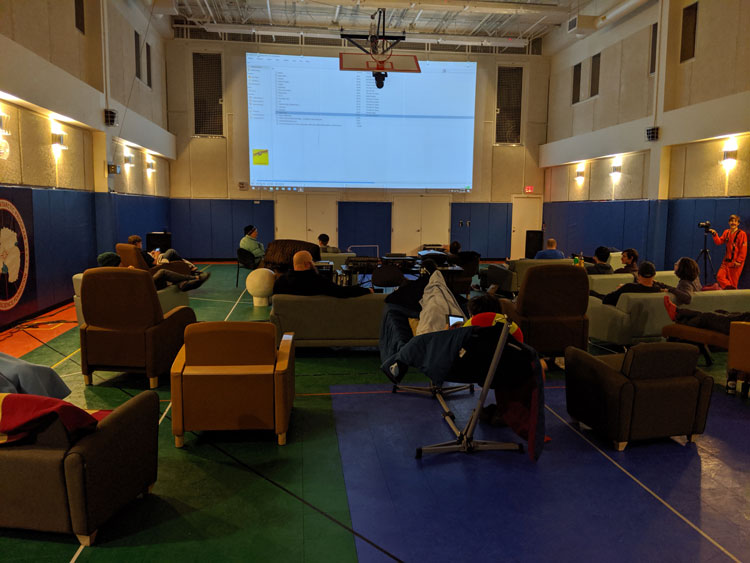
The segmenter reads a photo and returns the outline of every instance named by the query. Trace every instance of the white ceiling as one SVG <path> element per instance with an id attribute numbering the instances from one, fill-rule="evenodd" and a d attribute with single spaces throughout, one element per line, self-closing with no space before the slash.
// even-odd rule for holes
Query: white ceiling
<path id="1" fill-rule="evenodd" d="M 434 0 L 423 1 L 391 0 L 154 0 L 154 13 L 169 14 L 193 28 L 197 27 L 212 32 L 268 35 L 275 36 L 338 37 L 342 31 L 363 33 L 369 29 L 372 15 L 380 8 L 386 8 L 386 33 L 393 34 L 405 32 L 409 41 L 433 43 L 486 45 L 523 48 L 532 40 L 550 33 L 587 5 L 588 0 L 512 0 L 508 1 Z"/>

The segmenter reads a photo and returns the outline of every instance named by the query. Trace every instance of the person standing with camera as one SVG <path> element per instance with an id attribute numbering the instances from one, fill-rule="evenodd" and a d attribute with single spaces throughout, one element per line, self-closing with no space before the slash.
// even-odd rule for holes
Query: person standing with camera
<path id="1" fill-rule="evenodd" d="M 716 230 L 710 228 L 708 232 L 712 234 L 715 245 L 726 244 L 726 251 L 722 264 L 717 274 L 717 282 L 722 289 L 736 289 L 744 264 L 747 252 L 747 236 L 745 232 L 739 229 L 740 219 L 738 215 L 731 214 L 728 221 L 729 229 L 725 230 L 720 237 Z"/>

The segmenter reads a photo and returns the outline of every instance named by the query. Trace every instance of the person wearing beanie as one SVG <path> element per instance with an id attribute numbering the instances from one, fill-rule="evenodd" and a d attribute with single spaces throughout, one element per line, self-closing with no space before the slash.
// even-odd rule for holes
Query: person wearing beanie
<path id="1" fill-rule="evenodd" d="M 178 286 L 181 291 L 187 291 L 196 289 L 202 285 L 210 276 L 210 272 L 201 273 L 197 272 L 190 275 L 183 274 L 164 268 L 156 271 L 152 276 L 156 289 L 159 290 L 164 288 L 171 284 Z M 103 252 L 97 258 L 97 262 L 100 267 L 119 267 L 121 262 L 120 256 L 114 252 Z"/>
<path id="2" fill-rule="evenodd" d="M 624 284 L 614 291 L 605 295 L 600 294 L 594 291 L 590 291 L 590 295 L 601 299 L 605 305 L 617 305 L 620 296 L 625 293 L 657 293 L 665 291 L 665 287 L 654 280 L 656 272 L 654 264 L 648 261 L 644 261 L 639 266 L 636 278 L 636 282 Z"/>
<path id="3" fill-rule="evenodd" d="M 255 266 L 257 266 L 265 256 L 265 249 L 263 244 L 257 240 L 258 234 L 257 228 L 253 224 L 245 226 L 244 231 L 244 235 L 239 244 L 239 248 L 243 249 L 253 254 L 255 261 Z"/>

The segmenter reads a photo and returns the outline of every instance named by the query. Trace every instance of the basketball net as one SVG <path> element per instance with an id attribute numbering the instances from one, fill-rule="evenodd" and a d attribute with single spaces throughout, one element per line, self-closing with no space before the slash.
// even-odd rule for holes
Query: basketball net
<path id="1" fill-rule="evenodd" d="M 384 63 L 388 61 L 392 55 L 392 50 L 388 50 L 388 41 L 382 37 L 378 37 L 378 32 L 379 22 L 374 21 L 375 13 L 371 18 L 369 34 L 370 50 L 370 57 L 377 63 L 378 70 L 384 70 Z M 379 21 L 383 16 L 379 16 Z"/>

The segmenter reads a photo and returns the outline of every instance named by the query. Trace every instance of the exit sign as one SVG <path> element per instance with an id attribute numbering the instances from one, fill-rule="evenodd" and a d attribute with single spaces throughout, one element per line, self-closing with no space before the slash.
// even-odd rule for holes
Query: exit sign
<path id="1" fill-rule="evenodd" d="M 524 193 L 533 193 L 534 191 L 534 186 L 529 185 L 524 187 Z"/>

